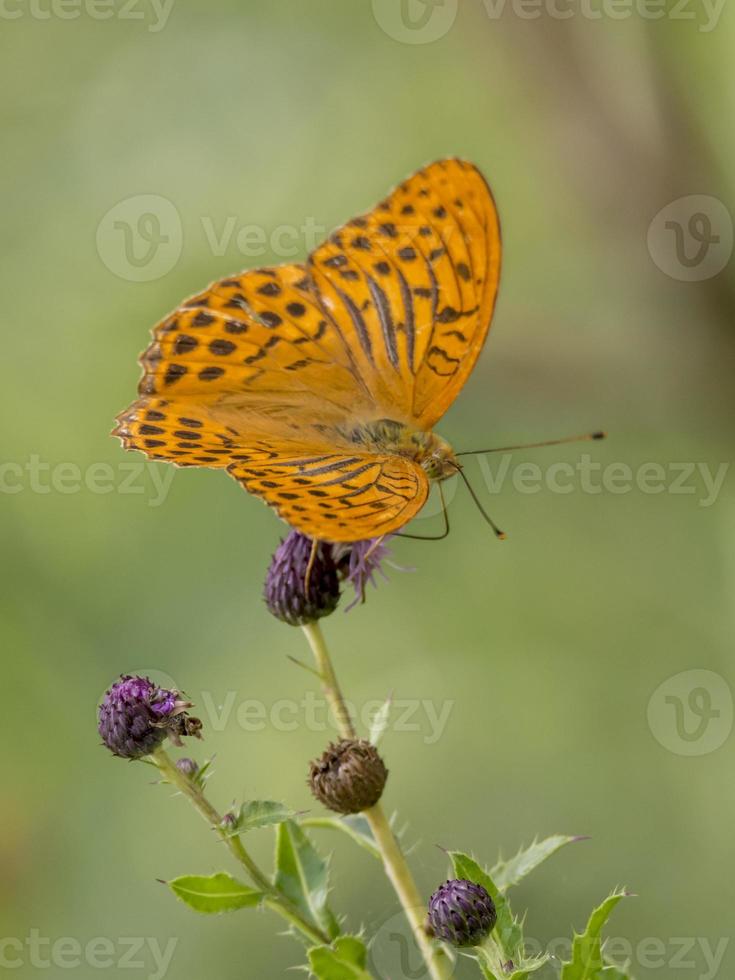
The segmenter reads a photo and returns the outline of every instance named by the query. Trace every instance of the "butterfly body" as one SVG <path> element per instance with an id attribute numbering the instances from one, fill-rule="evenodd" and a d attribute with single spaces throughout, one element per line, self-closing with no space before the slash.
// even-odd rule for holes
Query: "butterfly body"
<path id="1" fill-rule="evenodd" d="M 453 451 L 449 443 L 433 432 L 416 429 L 408 425 L 392 419 L 379 419 L 372 422 L 359 424 L 353 427 L 348 433 L 349 440 L 367 452 L 378 454 L 392 454 L 411 460 L 421 466 L 430 480 L 442 480 L 456 472 L 458 465 Z"/>
<path id="2" fill-rule="evenodd" d="M 464 385 L 482 348 L 495 304 L 501 257 L 499 221 L 490 190 L 476 166 L 450 158 L 418 170 L 371 211 L 348 222 L 313 252 L 305 263 L 254 269 L 220 280 L 184 302 L 158 324 L 141 362 L 144 370 L 137 400 L 118 417 L 115 432 L 126 447 L 181 466 L 223 468 L 250 492 L 264 499 L 284 520 L 311 537 L 335 541 L 358 541 L 397 531 L 421 509 L 428 495 L 430 481 L 441 481 L 459 469 L 450 445 L 432 431 Z"/>

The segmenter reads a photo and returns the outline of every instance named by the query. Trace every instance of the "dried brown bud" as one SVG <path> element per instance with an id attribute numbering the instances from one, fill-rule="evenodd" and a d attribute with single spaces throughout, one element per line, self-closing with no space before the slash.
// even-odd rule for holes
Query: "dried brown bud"
<path id="1" fill-rule="evenodd" d="M 325 807 L 342 814 L 358 813 L 375 805 L 381 797 L 387 778 L 388 772 L 378 752 L 370 742 L 360 739 L 347 739 L 330 745 L 320 758 L 311 763 L 309 783 L 313 794 Z"/>

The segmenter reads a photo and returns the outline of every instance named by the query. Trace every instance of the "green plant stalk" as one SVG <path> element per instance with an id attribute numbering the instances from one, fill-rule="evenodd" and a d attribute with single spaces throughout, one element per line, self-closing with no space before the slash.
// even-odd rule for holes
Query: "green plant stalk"
<path id="1" fill-rule="evenodd" d="M 149 756 L 165 779 L 187 798 L 212 829 L 214 829 L 227 846 L 235 860 L 246 870 L 251 880 L 264 893 L 264 903 L 287 920 L 312 943 L 329 945 L 331 940 L 325 933 L 304 919 L 298 909 L 276 889 L 268 878 L 260 869 L 245 848 L 239 835 L 229 835 L 221 825 L 222 817 L 207 799 L 199 786 L 178 770 L 172 759 L 165 750 L 159 747 Z"/>
<path id="2" fill-rule="evenodd" d="M 381 855 L 385 871 L 397 895 L 411 928 L 432 980 L 449 980 L 452 974 L 451 964 L 443 950 L 430 939 L 425 930 L 426 908 L 405 857 L 385 815 L 380 803 L 364 812 Z M 317 621 L 302 626 L 315 659 L 325 695 L 334 714 L 342 738 L 351 739 L 356 737 L 356 731 L 343 697 L 320 626 Z"/>

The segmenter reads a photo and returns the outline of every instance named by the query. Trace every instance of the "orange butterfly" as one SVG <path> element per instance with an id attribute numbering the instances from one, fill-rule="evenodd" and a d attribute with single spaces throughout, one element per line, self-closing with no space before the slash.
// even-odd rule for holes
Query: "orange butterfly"
<path id="1" fill-rule="evenodd" d="M 310 255 L 307 262 L 252 270 L 221 280 L 179 306 L 153 330 L 153 341 L 140 359 L 145 372 L 139 386 L 140 397 L 118 417 L 114 432 L 126 447 L 179 465 L 224 468 L 250 492 L 266 500 L 285 521 L 314 539 L 356 541 L 397 531 L 419 512 L 427 498 L 430 481 L 440 481 L 459 470 L 452 448 L 431 430 L 458 395 L 475 364 L 489 328 L 497 293 L 501 258 L 500 224 L 490 189 L 475 165 L 449 158 L 420 169 L 370 212 L 348 222 Z"/>

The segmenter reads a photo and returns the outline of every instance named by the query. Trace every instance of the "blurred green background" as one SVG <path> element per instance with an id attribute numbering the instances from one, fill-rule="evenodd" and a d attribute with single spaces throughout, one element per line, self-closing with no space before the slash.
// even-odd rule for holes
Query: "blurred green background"
<path id="1" fill-rule="evenodd" d="M 442 847 L 464 849 L 489 862 L 540 835 L 564 831 L 593 837 L 544 865 L 516 894 L 530 935 L 543 942 L 570 934 L 616 883 L 640 896 L 615 911 L 611 935 L 664 943 L 664 954 L 637 956 L 637 977 L 712 978 L 698 941 L 716 944 L 731 936 L 735 739 L 731 719 L 735 507 L 731 472 L 713 503 L 698 469 L 676 493 L 671 463 L 703 464 L 714 473 L 732 454 L 735 269 L 729 255 L 735 204 L 732 63 L 735 11 L 729 4 L 714 25 L 696 2 L 652 20 L 618 5 L 605 15 L 525 18 L 509 2 L 501 16 L 476 1 L 431 9 L 391 2 L 174 2 L 167 14 L 142 0 L 132 9 L 17 2 L 2 8 L 3 199 L 0 262 L 5 326 L 2 407 L 3 674 L 2 937 L 111 938 L 117 952 L 103 975 L 154 976 L 149 950 L 132 970 L 120 962 L 120 936 L 179 940 L 167 975 L 182 980 L 281 977 L 303 957 L 269 912 L 198 918 L 155 880 L 228 867 L 226 854 L 184 802 L 152 783 L 152 771 L 109 757 L 95 734 L 95 704 L 117 673 L 138 670 L 173 679 L 194 697 L 208 730 L 196 757 L 217 753 L 210 794 L 221 808 L 242 797 L 284 799 L 298 809 L 315 809 L 304 782 L 307 760 L 322 750 L 330 732 L 271 715 L 281 698 L 297 702 L 317 683 L 287 658 L 308 656 L 302 634 L 270 618 L 261 601 L 262 579 L 283 528 L 273 514 L 216 471 L 183 470 L 159 492 L 174 470 L 124 452 L 109 435 L 114 416 L 133 398 L 149 327 L 186 295 L 240 268 L 292 259 L 276 229 L 334 225 L 370 206 L 409 171 L 441 155 L 465 156 L 483 168 L 499 202 L 505 242 L 504 276 L 493 331 L 472 379 L 438 430 L 460 450 L 607 428 L 608 442 L 515 454 L 503 488 L 491 495 L 478 460 L 467 467 L 482 499 L 510 538 L 497 544 L 460 486 L 451 500 L 452 535 L 441 543 L 398 541 L 393 556 L 414 573 L 396 572 L 348 616 L 341 609 L 324 624 L 347 694 L 360 707 L 386 696 L 451 705 L 448 721 L 436 739 L 423 706 L 382 744 L 391 775 L 385 801 L 404 824 L 421 890 L 428 895 L 447 873 Z M 369 855 L 319 832 L 320 845 L 333 851 L 334 902 L 354 930 L 364 924 L 388 944 L 397 904 Z M 520 462 L 576 462 L 586 452 L 599 464 L 662 465 L 664 492 L 585 490 L 575 477 L 571 492 L 521 492 L 511 478 Z M 139 195 L 164 196 L 180 221 L 157 229 L 170 240 L 150 264 L 144 262 L 151 226 L 134 224 Z M 4 950 L 14 976 L 36 976 L 28 947 Z M 253 700 L 265 705 L 267 724 L 242 726 L 237 709 Z M 661 209 L 692 194 L 709 198 L 674 205 L 673 224 L 649 227 Z M 45 974 L 98 977 L 101 968 L 85 962 Z M 237 231 L 261 227 L 266 244 L 238 248 Z M 142 233 L 132 265 L 125 257 L 124 224 Z M 270 832 L 259 831 L 251 843 L 264 864 L 270 858 Z M 715 975 L 733 976 L 735 947 Z M 684 956 L 675 937 L 691 937 L 696 949 Z M 286 233 L 300 259 L 308 243 Z"/>

